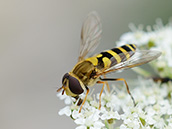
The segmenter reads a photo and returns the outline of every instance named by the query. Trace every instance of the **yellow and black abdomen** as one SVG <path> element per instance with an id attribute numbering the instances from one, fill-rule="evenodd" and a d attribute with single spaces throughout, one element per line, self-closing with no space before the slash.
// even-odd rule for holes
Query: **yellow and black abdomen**
<path id="1" fill-rule="evenodd" d="M 118 47 L 108 50 L 107 50 L 93 57 L 88 58 L 85 60 L 89 61 L 95 66 L 99 69 L 106 69 L 111 67 L 119 63 L 123 62 L 127 60 L 135 53 L 136 47 L 134 44 L 127 44 L 120 47 Z"/>

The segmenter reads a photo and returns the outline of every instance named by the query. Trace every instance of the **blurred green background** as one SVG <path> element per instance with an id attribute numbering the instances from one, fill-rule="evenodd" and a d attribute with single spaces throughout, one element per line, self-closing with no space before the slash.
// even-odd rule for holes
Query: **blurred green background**
<path id="1" fill-rule="evenodd" d="M 76 127 L 75 123 L 71 119 L 64 116 L 59 116 L 58 111 L 64 106 L 64 102 L 59 100 L 56 96 L 56 89 L 61 86 L 61 79 L 63 74 L 71 70 L 77 61 L 80 41 L 80 32 L 82 23 L 89 12 L 94 10 L 99 13 L 103 27 L 103 33 L 101 43 L 96 52 L 114 47 L 115 47 L 115 43 L 123 33 L 129 31 L 128 24 L 132 22 L 136 24 L 151 25 L 155 23 L 156 18 L 161 18 L 165 24 L 172 15 L 172 0 L 166 0 L 165 1 L 159 0 L 105 0 L 87 0 L 83 1 L 79 0 L 0 0 L 0 129 L 57 129 L 61 128 L 68 129 L 72 129 Z M 120 77 L 131 78 L 132 72 L 129 70 L 119 74 Z"/>

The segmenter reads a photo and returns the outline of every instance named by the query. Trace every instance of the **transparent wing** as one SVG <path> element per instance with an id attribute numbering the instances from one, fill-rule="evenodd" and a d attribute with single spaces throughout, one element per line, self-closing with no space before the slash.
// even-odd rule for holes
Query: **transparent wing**
<path id="1" fill-rule="evenodd" d="M 80 51 L 80 55 L 78 59 L 78 61 L 80 61 L 84 59 L 88 53 L 89 53 L 93 52 L 98 45 L 100 41 L 101 37 L 102 30 L 102 26 L 98 15 L 96 12 L 91 12 L 87 17 L 83 24 L 81 32 L 81 40 Z"/>
<path id="2" fill-rule="evenodd" d="M 135 67 L 149 62 L 157 58 L 161 55 L 161 52 L 156 50 L 138 50 L 140 51 L 136 51 L 134 55 L 132 57 L 125 61 L 115 65 L 106 70 L 101 73 L 97 74 L 99 75 L 106 74 L 106 73 L 115 72 L 121 70 L 123 70 L 129 68 Z"/>

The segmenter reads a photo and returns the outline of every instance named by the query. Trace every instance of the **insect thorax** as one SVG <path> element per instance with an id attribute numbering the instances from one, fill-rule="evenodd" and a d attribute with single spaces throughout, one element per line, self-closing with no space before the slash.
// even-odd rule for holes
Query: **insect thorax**
<path id="1" fill-rule="evenodd" d="M 73 73 L 82 81 L 84 85 L 89 86 L 91 86 L 95 84 L 97 80 L 97 78 L 94 78 L 94 75 L 96 75 L 97 69 L 91 62 L 84 60 L 86 61 L 83 61 L 77 64 L 72 71 L 72 73 Z"/>

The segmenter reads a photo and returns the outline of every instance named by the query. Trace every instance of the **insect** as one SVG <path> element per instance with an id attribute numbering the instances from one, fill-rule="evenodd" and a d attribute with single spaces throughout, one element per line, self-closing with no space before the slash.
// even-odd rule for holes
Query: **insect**
<path id="1" fill-rule="evenodd" d="M 103 91 L 105 84 L 110 92 L 109 84 L 108 86 L 107 80 L 108 81 L 122 81 L 125 83 L 127 90 L 128 94 L 130 95 L 133 102 L 135 104 L 134 98 L 133 97 L 130 92 L 128 85 L 125 79 L 123 78 L 106 78 L 106 74 L 129 68 L 130 68 L 144 64 L 149 62 L 157 58 L 161 55 L 161 52 L 153 50 L 137 50 L 135 45 L 133 44 L 128 44 L 108 50 L 101 52 L 101 53 L 91 57 L 87 57 L 88 53 L 89 53 L 93 52 L 98 45 L 100 41 L 102 32 L 102 26 L 99 18 L 97 13 L 95 12 L 91 12 L 84 21 L 81 32 L 81 37 L 80 52 L 77 63 L 72 70 L 64 75 L 62 79 L 62 87 L 57 90 L 58 92 L 63 89 L 62 94 L 64 94 L 64 92 L 69 96 L 71 96 L 77 99 L 78 99 L 80 94 L 84 92 L 86 92 L 85 98 L 81 101 L 79 101 L 80 108 L 79 112 L 81 112 L 81 110 L 87 98 L 87 96 L 89 92 L 89 86 L 93 86 L 97 83 L 103 84 L 99 97 L 99 110 L 101 106 L 101 95 Z"/>
<path id="2" fill-rule="evenodd" d="M 172 79 L 168 77 L 163 77 L 165 78 L 159 77 L 152 77 L 153 81 L 158 82 L 165 83 L 169 83 L 167 82 L 172 81 Z"/>

